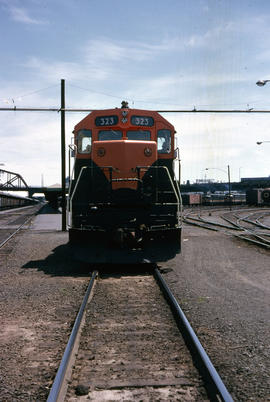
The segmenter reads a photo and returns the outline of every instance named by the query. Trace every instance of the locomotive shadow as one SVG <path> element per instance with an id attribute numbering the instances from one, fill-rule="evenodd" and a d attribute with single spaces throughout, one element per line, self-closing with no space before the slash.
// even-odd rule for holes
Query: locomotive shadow
<path id="1" fill-rule="evenodd" d="M 124 262 L 124 256 L 121 255 L 120 262 L 114 263 L 101 262 L 93 263 L 88 261 L 89 253 L 83 254 L 81 250 L 75 249 L 79 254 L 74 253 L 74 247 L 70 245 L 70 242 L 56 247 L 45 259 L 29 261 L 20 268 L 25 269 L 32 269 L 44 272 L 46 274 L 52 276 L 89 276 L 90 273 L 96 270 L 105 275 L 109 274 L 116 275 L 141 274 L 143 273 L 150 274 L 159 262 L 167 261 L 172 259 L 177 255 L 176 250 L 168 245 L 165 247 L 158 247 L 155 251 L 154 261 L 144 260 L 134 262 L 130 261 Z"/>
<path id="2" fill-rule="evenodd" d="M 174 259 L 181 250 L 181 233 L 178 229 L 174 231 L 156 231 L 155 235 L 142 237 L 141 241 L 134 241 L 133 237 L 124 236 L 122 232 L 118 232 L 123 236 L 114 236 L 109 233 L 98 232 L 86 233 L 83 231 L 75 231 L 76 236 L 70 237 L 70 249 L 73 259 L 78 261 L 85 262 L 92 264 L 123 264 L 127 265 L 134 264 L 149 264 L 165 262 Z"/>
<path id="3" fill-rule="evenodd" d="M 89 276 L 89 274 L 93 269 L 89 263 L 80 261 L 80 262 L 73 260 L 71 254 L 69 243 L 61 245 L 52 250 L 52 253 L 48 255 L 45 259 L 29 261 L 20 268 L 25 269 L 32 269 L 45 272 L 45 274 L 53 276 Z"/>
<path id="4" fill-rule="evenodd" d="M 156 264 L 147 263 L 125 264 L 106 264 L 102 263 L 92 264 L 88 262 L 75 260 L 72 257 L 72 251 L 69 243 L 59 246 L 54 249 L 52 254 L 48 255 L 45 259 L 29 261 L 20 268 L 25 269 L 31 269 L 41 271 L 50 276 L 88 276 L 95 270 L 99 271 L 100 277 L 114 276 L 114 277 L 126 275 L 151 274 L 156 266 Z"/>
<path id="5" fill-rule="evenodd" d="M 103 245 L 99 243 L 85 244 L 74 244 L 70 245 L 70 250 L 73 260 L 83 262 L 88 262 L 89 264 L 110 265 L 112 266 L 123 265 L 127 266 L 132 265 L 137 265 L 148 266 L 152 264 L 157 264 L 162 262 L 166 262 L 175 258 L 178 253 L 179 255 L 180 249 L 179 244 L 169 244 L 165 241 L 155 241 L 147 247 L 141 249 L 115 248 L 106 243 Z"/>

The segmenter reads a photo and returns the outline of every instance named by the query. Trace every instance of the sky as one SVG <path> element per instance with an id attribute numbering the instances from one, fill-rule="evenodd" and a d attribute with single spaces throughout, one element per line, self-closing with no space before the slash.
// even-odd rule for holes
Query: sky
<path id="1" fill-rule="evenodd" d="M 265 109 L 270 110 L 270 82 L 263 87 L 255 86 L 258 79 L 270 79 L 270 2 L 266 0 L 143 0 L 132 1 L 108 0 L 0 0 L 0 55 L 0 107 L 60 107 L 60 80 L 66 79 L 66 108 L 78 108 L 101 109 L 120 107 L 122 100 L 128 100 L 130 107 L 153 110 L 206 109 Z M 203 178 L 227 181 L 227 165 L 231 167 L 231 181 L 238 181 L 240 177 L 261 177 L 270 175 L 270 142 L 257 145 L 256 141 L 270 141 L 270 114 L 245 113 L 235 114 L 164 113 L 163 116 L 175 126 L 180 150 L 182 169 L 181 183 Z M 52 185 L 61 181 L 60 114 L 56 112 L 14 112 L 0 111 L 0 163 L 4 163 L 3 169 L 20 173 L 29 185 Z M 66 112 L 66 143 L 70 143 L 73 128 L 87 114 Z"/>

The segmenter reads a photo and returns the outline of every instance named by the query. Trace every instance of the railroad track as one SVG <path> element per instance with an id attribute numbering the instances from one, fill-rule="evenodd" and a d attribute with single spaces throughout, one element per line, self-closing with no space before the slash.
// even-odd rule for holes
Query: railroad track
<path id="1" fill-rule="evenodd" d="M 20 208 L 21 209 L 2 211 L 0 213 L 0 250 L 10 240 L 26 225 L 27 225 L 30 220 L 37 214 L 41 207 L 40 204 L 36 206 L 32 206 Z"/>
<path id="2" fill-rule="evenodd" d="M 270 231 L 270 223 L 266 224 L 261 221 L 270 216 L 270 210 L 262 209 L 256 210 L 252 209 L 243 209 L 227 212 L 219 215 L 217 210 L 213 209 L 212 211 L 208 210 L 202 210 L 199 212 L 194 213 L 190 212 L 184 215 L 183 221 L 190 225 L 194 225 L 205 229 L 222 232 L 228 235 L 231 235 L 237 238 L 267 249 L 270 249 L 270 243 L 269 239 Z M 213 212 L 214 217 L 208 218 L 203 217 L 207 211 L 209 216 L 211 216 Z M 224 223 L 221 222 L 222 219 Z"/>
<path id="3" fill-rule="evenodd" d="M 231 397 L 215 369 L 158 269 L 154 268 L 153 273 L 133 275 L 98 275 L 97 270 L 93 273 L 64 354 L 49 395 L 47 401 L 51 402 L 58 401 L 92 400 L 96 401 L 117 400 L 178 400 L 182 401 L 203 400 L 232 401 Z"/>

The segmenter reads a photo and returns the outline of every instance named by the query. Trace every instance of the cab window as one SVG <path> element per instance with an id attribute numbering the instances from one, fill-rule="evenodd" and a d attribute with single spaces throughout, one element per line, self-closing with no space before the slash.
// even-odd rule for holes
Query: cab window
<path id="1" fill-rule="evenodd" d="M 98 134 L 98 140 L 101 141 L 119 140 L 123 139 L 122 138 L 122 132 L 118 130 L 100 130 Z"/>
<path id="2" fill-rule="evenodd" d="M 135 131 L 127 131 L 126 135 L 128 140 L 140 140 L 142 141 L 147 140 L 145 141 L 151 140 L 151 134 L 149 130 L 137 130 Z"/>
<path id="3" fill-rule="evenodd" d="M 170 153 L 171 151 L 171 134 L 170 130 L 164 129 L 160 129 L 162 130 L 158 130 L 157 137 L 157 141 L 158 153 L 165 154 Z"/>
<path id="4" fill-rule="evenodd" d="M 90 154 L 91 150 L 92 138 L 92 131 L 90 130 L 82 129 L 81 131 L 80 129 L 77 135 L 77 145 L 78 153 L 85 154 Z"/>

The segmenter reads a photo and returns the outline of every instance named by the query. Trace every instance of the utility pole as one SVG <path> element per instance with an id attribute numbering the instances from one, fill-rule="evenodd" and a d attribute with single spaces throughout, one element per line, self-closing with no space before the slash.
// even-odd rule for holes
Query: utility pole
<path id="1" fill-rule="evenodd" d="M 61 190 L 62 198 L 62 231 L 66 231 L 66 166 L 65 145 L 65 80 L 61 78 L 61 165 L 62 187 L 62 192 Z"/>

